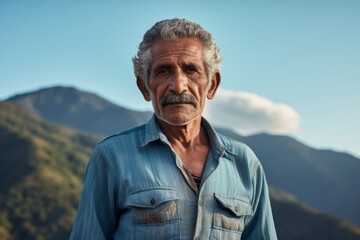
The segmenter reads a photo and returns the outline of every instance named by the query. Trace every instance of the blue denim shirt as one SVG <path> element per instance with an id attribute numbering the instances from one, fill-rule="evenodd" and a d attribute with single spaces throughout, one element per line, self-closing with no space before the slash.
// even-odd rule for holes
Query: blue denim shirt
<path id="1" fill-rule="evenodd" d="M 83 191 L 70 238 L 75 240 L 104 239 L 234 239 L 277 240 L 270 204 L 267 184 L 261 164 L 255 155 L 246 145 L 216 133 L 206 120 L 202 118 L 202 125 L 207 132 L 210 142 L 210 148 L 199 189 L 196 184 L 158 125 L 155 116 L 147 124 L 107 138 L 99 143 L 95 149 L 88 164 Z"/>

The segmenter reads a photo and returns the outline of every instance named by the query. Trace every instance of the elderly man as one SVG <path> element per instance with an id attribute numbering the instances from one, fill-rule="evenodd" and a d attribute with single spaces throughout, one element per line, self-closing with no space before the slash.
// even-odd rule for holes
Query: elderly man
<path id="1" fill-rule="evenodd" d="M 218 49 L 211 35 L 197 24 L 183 19 L 172 19 L 158 22 L 146 32 L 139 48 L 137 55 L 133 60 L 137 84 L 145 100 L 152 102 L 155 114 L 151 120 L 144 125 L 107 138 L 98 144 L 90 159 L 86 173 L 84 187 L 76 219 L 71 234 L 71 239 L 232 239 L 277 239 L 270 205 L 267 185 L 262 167 L 253 152 L 244 144 L 218 134 L 205 119 L 201 117 L 206 100 L 214 97 L 220 83 L 219 66 L 221 59 Z"/>

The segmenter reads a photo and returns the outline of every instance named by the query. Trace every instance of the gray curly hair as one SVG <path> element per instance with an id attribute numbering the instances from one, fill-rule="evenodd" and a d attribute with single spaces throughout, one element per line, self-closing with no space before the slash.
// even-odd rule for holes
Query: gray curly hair
<path id="1" fill-rule="evenodd" d="M 210 33 L 205 30 L 198 24 L 185 19 L 173 18 L 175 19 L 167 19 L 158 22 L 153 26 L 144 34 L 143 41 L 140 43 L 137 54 L 133 59 L 134 70 L 135 76 L 140 78 L 144 81 L 146 86 L 148 87 L 148 79 L 150 74 L 151 56 L 151 48 L 153 43 L 157 40 L 175 40 L 185 38 L 196 38 L 204 45 L 204 56 L 206 73 L 209 80 L 215 72 L 219 70 L 220 64 L 222 58 L 214 40 Z"/>

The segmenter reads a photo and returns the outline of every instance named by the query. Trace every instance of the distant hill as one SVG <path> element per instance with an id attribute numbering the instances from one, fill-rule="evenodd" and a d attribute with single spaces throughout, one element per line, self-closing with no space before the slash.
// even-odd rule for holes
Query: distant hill
<path id="1" fill-rule="evenodd" d="M 88 134 L 78 133 L 71 129 L 46 122 L 32 112 L 21 109 L 9 103 L 0 103 L 0 239 L 67 239 L 71 228 L 83 182 L 83 177 L 88 157 L 99 138 Z"/>
<path id="2" fill-rule="evenodd" d="M 276 229 L 277 229 L 278 239 L 291 240 L 341 240 L 360 239 L 360 228 L 345 221 L 338 218 L 332 217 L 307 206 L 297 201 L 293 196 L 286 193 L 270 187 L 270 196 L 274 218 Z"/>
<path id="3" fill-rule="evenodd" d="M 346 219 L 360 226 L 360 191 L 355 190 L 354 183 L 360 182 L 360 160 L 348 154 L 310 148 L 290 137 L 261 134 L 248 137 L 242 137 L 227 129 L 219 129 L 223 134 L 247 143 L 256 153 L 264 166 L 269 183 L 278 188 L 294 194 L 299 200 L 313 207 Z M 103 134 L 113 133 L 146 122 L 151 113 L 138 112 L 125 109 L 110 103 L 98 96 L 71 88 L 63 87 L 54 87 L 12 97 L 8 100 L 37 113 L 46 119 L 78 129 Z"/>
<path id="4" fill-rule="evenodd" d="M 278 188 L 294 194 L 300 201 L 320 210 L 346 219 L 360 226 L 360 193 L 357 189 L 356 183 L 360 183 L 360 159 L 345 153 L 341 153 L 327 150 L 318 150 L 307 146 L 290 137 L 261 134 L 245 137 L 240 136 L 229 130 L 218 130 L 226 135 L 243 142 L 247 144 L 252 148 L 263 164 L 267 177 L 268 182 Z"/>
<path id="5" fill-rule="evenodd" d="M 99 137 L 94 135 L 86 134 L 45 121 L 34 113 L 6 102 L 0 102 L 0 239 L 25 239 L 29 240 L 42 239 L 68 239 L 71 227 L 75 214 L 83 182 L 83 176 L 89 156 Z M 275 189 L 271 189 L 271 196 L 279 239 L 295 240 L 299 239 L 316 240 L 324 239 L 329 240 L 341 239 L 354 240 L 360 238 L 360 229 L 342 220 L 334 218 L 304 206 L 291 196 Z"/>
<path id="6" fill-rule="evenodd" d="M 7 100 L 15 103 L 20 106 L 28 109 L 38 114 L 45 119 L 69 126 L 79 130 L 100 134 L 108 135 L 125 130 L 134 126 L 146 122 L 152 116 L 152 112 L 138 112 L 127 109 L 114 104 L 94 94 L 78 90 L 72 87 L 54 87 L 42 89 L 37 91 L 19 95 L 10 98 Z"/>

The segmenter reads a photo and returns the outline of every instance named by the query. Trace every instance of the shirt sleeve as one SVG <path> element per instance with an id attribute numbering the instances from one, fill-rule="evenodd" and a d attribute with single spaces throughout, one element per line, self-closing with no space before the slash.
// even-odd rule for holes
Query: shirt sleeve
<path id="1" fill-rule="evenodd" d="M 105 158 L 98 147 L 97 147 L 90 158 L 85 175 L 85 180 L 76 218 L 74 222 L 70 237 L 71 240 L 87 240 L 94 239 L 99 240 L 108 239 L 112 239 L 117 226 L 117 222 L 118 216 L 116 216 L 116 189 L 112 169 L 109 168 L 108 159 Z"/>
<path id="2" fill-rule="evenodd" d="M 241 239 L 250 240 L 277 240 L 277 236 L 274 223 L 273 218 L 270 202 L 267 182 L 265 176 L 263 169 L 259 162 L 254 174 L 252 182 L 253 184 L 253 195 L 252 206 L 254 213 L 254 215 L 245 220 L 249 221 L 247 223 Z"/>

